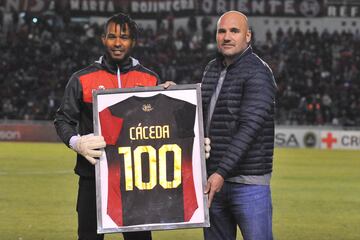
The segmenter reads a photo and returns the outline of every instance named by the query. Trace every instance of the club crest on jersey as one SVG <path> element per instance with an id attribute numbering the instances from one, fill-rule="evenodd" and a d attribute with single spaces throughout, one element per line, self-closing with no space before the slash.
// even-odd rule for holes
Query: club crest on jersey
<path id="1" fill-rule="evenodd" d="M 142 106 L 142 110 L 145 112 L 149 112 L 153 110 L 153 106 L 152 108 L 151 104 L 145 104 Z"/>

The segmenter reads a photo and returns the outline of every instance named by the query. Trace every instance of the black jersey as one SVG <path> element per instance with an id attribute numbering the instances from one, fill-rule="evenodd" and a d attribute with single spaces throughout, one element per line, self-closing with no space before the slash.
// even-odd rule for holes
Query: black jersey
<path id="1" fill-rule="evenodd" d="M 161 94 L 150 97 L 131 97 L 107 108 L 99 113 L 101 125 L 101 130 L 107 144 L 106 149 L 106 154 L 108 166 L 108 192 L 107 213 L 118 226 L 125 226 L 142 224 L 188 222 L 198 207 L 196 199 L 192 167 L 192 155 L 196 106 L 190 103 Z"/>

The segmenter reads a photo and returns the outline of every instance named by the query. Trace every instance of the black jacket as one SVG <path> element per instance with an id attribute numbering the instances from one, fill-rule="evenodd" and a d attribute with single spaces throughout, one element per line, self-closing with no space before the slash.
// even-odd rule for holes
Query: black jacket
<path id="1" fill-rule="evenodd" d="M 227 72 L 216 105 L 211 122 L 209 136 L 211 140 L 211 150 L 210 159 L 207 160 L 207 168 L 209 176 L 215 172 L 219 173 L 224 179 L 240 175 L 263 175 L 272 172 L 274 140 L 274 110 L 275 104 L 276 84 L 272 72 L 266 63 L 253 53 L 250 46 L 243 53 L 239 55 L 233 63 L 227 67 Z M 223 58 L 220 56 L 208 63 L 205 70 L 202 83 L 202 96 L 205 122 L 204 126 L 209 123 L 206 122 L 210 100 L 213 93 L 216 87 L 221 71 L 225 68 L 223 64 Z"/>
<path id="2" fill-rule="evenodd" d="M 106 57 L 101 57 L 98 61 L 72 75 L 65 89 L 65 93 L 60 106 L 56 113 L 54 124 L 58 135 L 68 147 L 70 138 L 75 135 L 85 135 L 93 132 L 92 90 L 97 89 L 105 89 L 118 88 L 120 80 L 122 88 L 128 88 L 140 86 L 156 86 L 159 79 L 155 73 L 144 67 L 135 59 L 131 58 L 119 66 L 106 60 Z M 82 177 L 94 177 L 95 173 L 94 168 L 84 157 L 78 154 L 75 168 L 75 172 Z"/>

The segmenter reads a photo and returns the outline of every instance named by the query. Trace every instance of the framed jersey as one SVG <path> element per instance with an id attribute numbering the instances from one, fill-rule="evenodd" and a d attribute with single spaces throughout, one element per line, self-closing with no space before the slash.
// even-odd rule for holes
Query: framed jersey
<path id="1" fill-rule="evenodd" d="M 190 84 L 186 85 L 172 86 L 167 89 L 160 87 L 147 87 L 101 90 L 93 91 L 94 131 L 96 135 L 102 135 L 106 143 L 105 150 L 96 165 L 96 185 L 98 233 L 188 228 L 209 226 L 209 220 L 206 197 L 203 193 L 206 182 L 205 158 L 203 148 L 204 144 L 200 84 Z"/>

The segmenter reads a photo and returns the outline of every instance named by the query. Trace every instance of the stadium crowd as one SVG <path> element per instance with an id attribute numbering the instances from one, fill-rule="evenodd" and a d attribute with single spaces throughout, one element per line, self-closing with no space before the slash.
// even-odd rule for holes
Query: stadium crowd
<path id="1" fill-rule="evenodd" d="M 298 125 L 327 125 L 350 126 L 360 125 L 360 94 L 360 33 L 340 32 L 319 32 L 315 29 L 304 32 L 290 28 L 285 31 L 279 28 L 277 32 L 267 32 L 266 41 L 253 43 L 254 51 L 268 63 L 273 70 L 278 86 L 276 118 L 277 124 Z M 2 55 L 0 62 L 0 119 L 39 120 L 52 120 L 70 75 L 98 58 L 103 51 L 100 39 L 93 37 L 101 35 L 102 27 L 96 24 L 76 23 L 54 17 L 45 21 L 21 21 L 14 15 L 12 25 L 6 29 L 1 29 L 0 48 Z M 134 57 L 140 56 L 141 62 L 159 74 L 163 81 L 172 80 L 179 84 L 201 82 L 202 74 L 205 64 L 216 54 L 215 33 L 211 27 L 211 19 L 204 17 L 198 25 L 195 18 L 190 16 L 186 28 L 180 28 L 175 31 L 172 17 L 158 23 L 156 29 L 147 26 L 143 26 Z"/>

